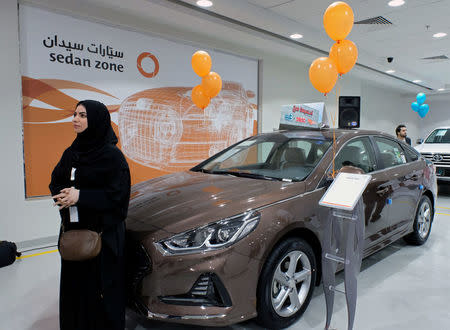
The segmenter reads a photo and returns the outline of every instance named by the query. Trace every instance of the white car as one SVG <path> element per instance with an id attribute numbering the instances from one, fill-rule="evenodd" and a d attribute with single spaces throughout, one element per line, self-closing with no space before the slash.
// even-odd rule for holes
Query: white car
<path id="1" fill-rule="evenodd" d="M 433 163 L 436 169 L 436 176 L 439 181 L 450 181 L 450 127 L 440 127 L 442 128 L 437 128 L 430 133 L 423 143 L 415 147 L 416 150 L 420 152 L 422 156 Z"/>

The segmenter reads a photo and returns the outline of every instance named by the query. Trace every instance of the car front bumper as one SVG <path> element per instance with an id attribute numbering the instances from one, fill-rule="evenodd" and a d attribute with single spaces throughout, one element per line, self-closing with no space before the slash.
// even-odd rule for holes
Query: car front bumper
<path id="1" fill-rule="evenodd" d="M 163 255 L 149 238 L 148 239 L 140 243 L 134 244 L 134 251 L 139 248 L 139 257 L 127 258 L 131 261 L 128 266 L 128 288 L 129 298 L 128 305 L 138 313 L 150 319 L 172 322 L 208 326 L 225 326 L 240 322 L 256 316 L 256 294 L 260 264 L 259 260 L 250 257 L 238 252 L 238 244 L 246 244 L 241 241 L 234 247 L 212 252 L 181 255 Z M 197 292 L 199 280 L 208 276 L 214 279 L 212 286 L 218 299 L 201 300 L 202 296 L 192 294 Z M 148 261 L 143 262 L 146 257 Z"/>

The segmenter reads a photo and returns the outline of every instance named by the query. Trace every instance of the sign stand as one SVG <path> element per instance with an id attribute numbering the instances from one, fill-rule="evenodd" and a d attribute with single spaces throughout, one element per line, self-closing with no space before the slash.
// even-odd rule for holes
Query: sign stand
<path id="1" fill-rule="evenodd" d="M 333 310 L 335 292 L 345 293 L 346 297 L 348 316 L 348 330 L 352 330 L 355 316 L 357 293 L 357 276 L 360 270 L 363 254 L 365 225 L 364 220 L 362 193 L 371 179 L 370 175 L 339 173 L 333 183 L 322 198 L 319 204 L 330 208 L 327 219 L 324 224 L 324 233 L 322 259 L 322 269 L 323 285 L 327 311 L 325 329 L 328 330 L 330 326 Z M 338 290 L 335 286 L 335 274 L 339 264 L 344 265 L 345 291 Z"/>

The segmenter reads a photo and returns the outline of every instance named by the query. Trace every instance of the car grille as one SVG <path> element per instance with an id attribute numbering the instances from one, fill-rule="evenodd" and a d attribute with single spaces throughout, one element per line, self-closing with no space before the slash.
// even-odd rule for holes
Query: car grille
<path id="1" fill-rule="evenodd" d="M 438 153 L 421 153 L 424 158 L 432 162 L 433 162 L 434 165 L 439 166 L 439 165 L 444 166 L 450 166 L 450 154 Z"/>
<path id="2" fill-rule="evenodd" d="M 436 169 L 436 174 L 439 180 L 439 177 L 450 177 L 450 168 L 438 167 Z"/>
<path id="3" fill-rule="evenodd" d="M 141 298 L 142 285 L 142 281 L 144 277 L 151 273 L 152 269 L 152 261 L 143 245 L 127 237 L 126 258 L 126 275 L 127 297 L 127 302 L 128 306 L 140 314 L 147 315 L 147 309 Z"/>
<path id="4" fill-rule="evenodd" d="M 205 273 L 199 277 L 189 292 L 184 294 L 171 296 L 160 296 L 159 299 L 163 302 L 168 304 L 192 306 L 207 306 L 228 307 L 232 306 L 231 298 L 222 282 L 216 274 L 212 273 Z"/>

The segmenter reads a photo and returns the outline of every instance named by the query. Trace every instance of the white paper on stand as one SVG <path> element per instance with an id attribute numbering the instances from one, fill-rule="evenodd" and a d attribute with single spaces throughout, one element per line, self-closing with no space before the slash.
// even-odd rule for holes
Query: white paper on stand
<path id="1" fill-rule="evenodd" d="M 371 175 L 363 174 L 343 173 L 339 173 L 324 195 L 319 202 L 319 205 L 351 211 L 355 206 L 371 179 Z"/>

